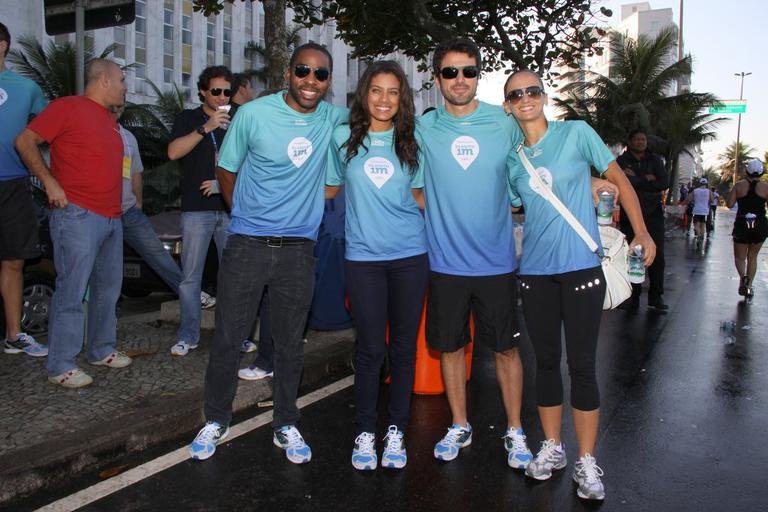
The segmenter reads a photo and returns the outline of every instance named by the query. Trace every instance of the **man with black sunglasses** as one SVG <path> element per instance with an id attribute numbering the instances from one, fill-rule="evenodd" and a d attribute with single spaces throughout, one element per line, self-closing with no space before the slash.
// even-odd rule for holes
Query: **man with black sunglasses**
<path id="1" fill-rule="evenodd" d="M 517 296 L 516 265 L 510 200 L 507 189 L 507 157 L 522 138 L 518 125 L 506 117 L 502 109 L 475 99 L 482 62 L 478 47 L 470 40 L 458 39 L 439 45 L 433 56 L 435 78 L 446 104 L 421 118 L 417 131 L 420 149 L 419 173 L 424 173 L 428 248 L 431 269 L 427 308 L 426 335 L 429 346 L 441 353 L 441 369 L 453 422 L 446 435 L 434 446 L 434 457 L 447 461 L 456 458 L 460 449 L 472 442 L 472 428 L 467 420 L 465 348 L 470 341 L 469 318 L 471 311 L 475 322 L 475 340 L 483 343 L 496 353 L 496 370 L 507 418 L 507 426 L 504 441 L 508 466 L 524 470 L 532 456 L 527 446 L 520 419 L 522 396 L 523 370 L 517 351 L 520 336 L 516 312 Z"/>
<path id="2" fill-rule="evenodd" d="M 220 261 L 226 239 L 229 222 L 227 207 L 220 193 L 215 174 L 216 164 L 230 118 L 228 109 L 231 93 L 232 74 L 226 66 L 215 66 L 204 69 L 198 80 L 198 95 L 203 104 L 199 107 L 183 111 L 177 115 L 172 128 L 168 154 L 170 160 L 181 160 L 181 223 L 183 242 L 181 258 L 183 278 L 179 287 L 180 315 L 180 325 L 177 335 L 177 342 L 170 348 L 173 356 L 184 356 L 198 345 L 200 330 L 202 276 L 211 239 L 214 238 Z"/>
<path id="3" fill-rule="evenodd" d="M 264 289 L 269 288 L 271 330 L 275 350 L 273 390 L 274 404 L 273 443 L 284 450 L 289 461 L 298 464 L 310 462 L 311 451 L 298 430 L 299 412 L 296 401 L 303 364 L 303 331 L 314 291 L 315 271 L 314 247 L 324 209 L 324 187 L 328 149 L 333 129 L 347 119 L 348 111 L 321 101 L 330 87 L 333 58 L 326 48 L 315 43 L 307 43 L 294 50 L 287 73 L 288 89 L 247 103 L 240 108 L 229 130 L 218 162 L 217 175 L 224 199 L 231 206 L 232 222 L 219 273 L 216 325 L 205 381 L 205 409 L 206 423 L 189 447 L 193 459 L 206 459 L 212 456 L 219 441 L 227 437 L 237 385 L 237 376 L 242 342 L 250 333 Z"/>

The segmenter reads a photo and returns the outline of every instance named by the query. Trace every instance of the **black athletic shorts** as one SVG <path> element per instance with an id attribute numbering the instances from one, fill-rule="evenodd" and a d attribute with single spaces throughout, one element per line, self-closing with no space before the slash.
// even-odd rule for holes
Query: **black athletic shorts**
<path id="1" fill-rule="evenodd" d="M 744 218 L 739 217 L 735 220 L 732 234 L 734 243 L 747 244 L 752 244 L 763 243 L 768 237 L 768 219 L 765 217 L 758 217 L 751 228 L 749 226 Z"/>
<path id="2" fill-rule="evenodd" d="M 520 333 L 517 315 L 517 276 L 513 273 L 489 276 L 461 276 L 430 272 L 427 303 L 426 330 L 426 339 L 429 347 L 440 352 L 455 352 L 471 341 L 469 323 L 470 311 L 474 318 L 474 340 L 484 344 L 497 353 L 516 347 L 519 343 Z"/>
<path id="3" fill-rule="evenodd" d="M 32 258 L 39 256 L 38 239 L 38 226 L 35 207 L 29 177 L 0 181 L 0 260 L 20 260 Z"/>
<path id="4" fill-rule="evenodd" d="M 694 222 L 706 222 L 707 220 L 708 215 L 694 215 L 693 218 Z"/>

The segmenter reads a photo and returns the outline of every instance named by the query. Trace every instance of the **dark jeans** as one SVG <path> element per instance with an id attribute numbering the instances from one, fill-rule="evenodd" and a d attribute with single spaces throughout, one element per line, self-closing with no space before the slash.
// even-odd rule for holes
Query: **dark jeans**
<path id="1" fill-rule="evenodd" d="M 258 352 L 253 364 L 263 370 L 270 372 L 274 370 L 274 343 L 270 326 L 269 290 L 265 290 L 261 302 L 259 310 L 259 333 Z"/>
<path id="2" fill-rule="evenodd" d="M 651 237 L 656 245 L 656 256 L 652 265 L 646 269 L 649 281 L 648 299 L 651 301 L 660 298 L 664 292 L 665 259 L 664 254 L 664 236 L 665 232 L 663 211 L 659 210 L 654 212 L 649 215 L 644 215 L 644 221 Z M 629 244 L 634 237 L 634 233 L 627 217 L 623 215 L 621 225 L 621 231 L 625 233 Z M 632 297 L 638 300 L 642 290 L 642 284 L 632 284 L 633 290 Z"/>
<path id="3" fill-rule="evenodd" d="M 357 336 L 355 387 L 356 417 L 358 432 L 376 432 L 377 406 L 381 368 L 388 352 L 390 361 L 389 424 L 395 425 L 404 433 L 408 424 L 415 369 L 416 342 L 423 306 L 428 274 L 428 259 L 426 253 L 414 257 L 385 261 L 346 261 L 346 276 L 352 314 Z M 387 345 L 387 325 L 389 325 L 389 344 Z"/>
<path id="4" fill-rule="evenodd" d="M 316 259 L 313 255 L 314 243 L 309 240 L 301 245 L 285 245 L 281 247 L 272 247 L 250 236 L 233 235 L 228 238 L 218 275 L 218 291 L 214 333 L 205 380 L 205 415 L 207 420 L 226 425 L 231 421 L 233 400 L 235 396 L 242 341 L 249 336 L 265 286 L 269 286 L 271 331 L 275 346 L 273 391 L 274 409 L 273 427 L 297 424 L 299 417 L 296 399 L 303 366 L 303 349 L 302 334 L 313 295 Z"/>

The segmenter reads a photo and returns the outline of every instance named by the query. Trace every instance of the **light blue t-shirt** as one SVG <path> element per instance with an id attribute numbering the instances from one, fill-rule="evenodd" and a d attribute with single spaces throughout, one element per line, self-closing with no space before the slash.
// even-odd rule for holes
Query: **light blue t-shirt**
<path id="1" fill-rule="evenodd" d="M 31 80 L 20 76 L 7 69 L 0 73 L 0 181 L 15 179 L 29 176 L 29 172 L 22 162 L 15 148 L 15 139 L 18 135 L 27 125 L 31 115 L 36 115 L 42 111 L 48 103 L 38 85 Z"/>
<path id="2" fill-rule="evenodd" d="M 476 110 L 465 117 L 455 117 L 441 107 L 420 118 L 417 127 L 417 138 L 420 146 L 419 173 L 424 175 L 424 190 L 426 205 L 426 224 L 430 270 L 453 275 L 476 276 L 496 275 L 513 272 L 516 267 L 512 220 L 507 175 L 508 156 L 522 136 L 518 124 L 509 120 L 502 108 L 480 102 Z"/>
<path id="3" fill-rule="evenodd" d="M 329 149 L 326 184 L 332 186 L 345 185 L 346 207 L 345 231 L 346 243 L 346 259 L 354 261 L 381 261 L 399 259 L 426 253 L 426 245 L 424 219 L 412 194 L 412 188 L 423 188 L 423 182 L 407 167 L 402 166 L 395 152 L 393 129 L 385 132 L 370 132 L 364 142 L 367 150 L 361 145 L 356 156 L 346 163 L 346 148 L 341 147 L 350 137 L 350 126 L 345 124 L 334 129 L 332 143 Z"/>
<path id="4" fill-rule="evenodd" d="M 284 91 L 249 102 L 240 107 L 227 132 L 220 151 L 218 166 L 238 175 L 235 185 L 229 233 L 253 236 L 282 236 L 303 237 L 316 240 L 324 206 L 324 185 L 327 162 L 327 154 L 333 129 L 348 119 L 348 110 L 321 101 L 314 112 L 305 114 L 295 111 L 284 101 Z"/>
<path id="5" fill-rule="evenodd" d="M 554 193 L 579 221 L 598 244 L 600 240 L 592 194 L 590 166 L 595 167 L 602 175 L 615 158 L 594 130 L 583 121 L 549 121 L 547 132 L 537 144 L 524 148 L 525 154 L 544 182 L 553 186 Z M 593 253 L 570 225 L 548 201 L 536 191 L 531 178 L 521 163 L 517 154 L 513 152 L 510 156 L 510 184 L 514 194 L 519 195 L 525 207 L 525 219 L 520 273 L 526 275 L 553 275 L 600 266 L 599 256 Z"/>

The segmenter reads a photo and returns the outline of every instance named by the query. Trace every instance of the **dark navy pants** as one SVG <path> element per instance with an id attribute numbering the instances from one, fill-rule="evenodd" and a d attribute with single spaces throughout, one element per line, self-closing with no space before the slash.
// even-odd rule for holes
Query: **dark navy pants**
<path id="1" fill-rule="evenodd" d="M 415 369 L 416 341 L 423 308 L 428 272 L 428 259 L 426 254 L 401 259 L 384 261 L 346 261 L 346 276 L 352 314 L 357 336 L 355 387 L 356 417 L 358 432 L 376 432 L 378 398 L 381 368 L 388 353 L 390 362 L 389 417 L 388 424 L 397 426 L 404 433 L 408 424 Z M 387 325 L 389 332 L 387 344 Z"/>

